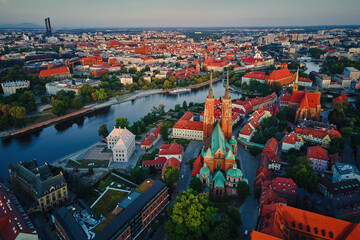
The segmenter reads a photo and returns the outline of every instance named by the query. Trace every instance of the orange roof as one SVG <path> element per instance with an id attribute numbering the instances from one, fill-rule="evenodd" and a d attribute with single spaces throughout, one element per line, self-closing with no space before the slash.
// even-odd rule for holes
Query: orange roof
<path id="1" fill-rule="evenodd" d="M 179 155 L 183 153 L 183 146 L 175 142 L 172 144 L 164 144 L 160 147 L 159 156 L 168 155 Z"/>
<path id="2" fill-rule="evenodd" d="M 198 157 L 195 161 L 193 165 L 192 177 L 195 177 L 199 172 L 203 165 L 203 159 L 200 153 Z"/>
<path id="3" fill-rule="evenodd" d="M 167 166 L 170 166 L 176 168 L 180 168 L 180 161 L 176 158 L 172 157 L 168 159 L 164 164 L 162 170 L 162 177 L 164 174 L 164 172 Z"/>
<path id="4" fill-rule="evenodd" d="M 188 111 L 189 112 L 187 112 L 178 120 L 188 120 L 188 121 L 195 115 L 193 113 Z"/>
<path id="5" fill-rule="evenodd" d="M 291 144 L 293 145 L 297 142 L 302 141 L 294 134 L 296 133 L 292 132 L 288 134 L 287 134 L 283 141 L 283 143 Z"/>
<path id="6" fill-rule="evenodd" d="M 328 154 L 327 150 L 323 148 L 320 146 L 315 146 L 311 147 L 308 147 L 307 152 L 307 156 L 308 158 L 312 158 L 321 160 L 328 161 Z"/>
<path id="7" fill-rule="evenodd" d="M 252 230 L 254 231 L 251 232 L 250 239 L 253 240 L 280 240 L 283 238 L 274 237 L 257 231 Z"/>
<path id="8" fill-rule="evenodd" d="M 289 68 L 284 68 L 282 69 L 276 70 L 270 73 L 268 79 L 271 80 L 278 80 L 289 77 L 293 76 L 293 74 L 287 69 Z"/>
<path id="9" fill-rule="evenodd" d="M 203 122 L 196 121 L 180 120 L 173 126 L 173 128 L 182 129 L 187 129 L 191 130 L 202 131 L 203 129 Z"/>
<path id="10" fill-rule="evenodd" d="M 301 78 L 301 77 L 297 79 L 301 82 L 313 82 L 308 78 Z"/>
<path id="11" fill-rule="evenodd" d="M 68 67 L 65 67 L 61 68 L 56 68 L 52 69 L 42 70 L 41 71 L 39 75 L 39 77 L 51 76 L 58 75 L 70 74 L 69 68 Z"/>
<path id="12" fill-rule="evenodd" d="M 292 103 L 296 103 L 300 105 L 299 107 L 308 109 L 309 108 L 316 108 L 318 105 L 322 105 L 320 103 L 320 93 L 316 92 L 307 92 L 305 88 L 304 92 L 293 92 L 292 96 L 291 94 L 290 102 Z"/>
<path id="13" fill-rule="evenodd" d="M 265 146 L 265 147 L 262 152 L 263 153 L 268 152 L 266 153 L 271 153 L 276 154 L 278 147 L 278 141 L 274 138 L 272 138 L 268 140 Z"/>
<path id="14" fill-rule="evenodd" d="M 269 77 L 267 76 L 266 76 L 265 72 L 259 71 L 252 71 L 254 72 L 249 72 L 244 75 L 243 77 L 253 79 L 265 80 Z"/>
<path id="15" fill-rule="evenodd" d="M 159 157 L 154 160 L 147 160 L 142 162 L 143 167 L 144 166 L 151 165 L 163 165 L 166 161 L 167 159 L 164 157 Z"/>
<path id="16" fill-rule="evenodd" d="M 294 130 L 296 134 L 307 135 L 311 135 L 314 137 L 320 138 L 324 138 L 328 134 L 330 138 L 335 137 L 341 138 L 341 134 L 336 130 L 333 130 L 325 128 L 312 129 L 296 127 L 295 128 Z"/>
<path id="17" fill-rule="evenodd" d="M 360 225 L 356 223 L 352 223 L 311 212 L 280 204 L 274 204 L 262 207 L 261 216 L 264 221 L 262 224 L 262 232 L 277 237 L 282 237 L 285 235 L 289 236 L 294 231 L 303 233 L 309 236 L 325 239 L 339 239 L 354 240 L 359 238 L 360 234 Z M 290 234 L 286 234 L 285 230 L 287 227 Z"/>
<path id="18" fill-rule="evenodd" d="M 334 99 L 333 98 L 333 102 L 347 102 L 348 100 L 347 101 L 347 96 L 344 94 L 343 94 L 339 96 Z"/>

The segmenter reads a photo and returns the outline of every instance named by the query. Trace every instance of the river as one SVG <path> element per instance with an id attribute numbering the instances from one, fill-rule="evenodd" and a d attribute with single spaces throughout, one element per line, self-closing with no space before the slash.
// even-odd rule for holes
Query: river
<path id="1" fill-rule="evenodd" d="M 315 62 L 311 62 L 307 60 L 311 60 L 311 57 L 300 57 L 299 60 L 304 62 L 307 68 L 307 71 L 306 69 L 305 73 L 310 74 L 311 71 L 319 72 L 320 68 L 319 64 Z M 306 62 L 304 61 L 305 59 L 306 61 Z"/>
<path id="2" fill-rule="evenodd" d="M 166 111 L 172 108 L 177 104 L 182 104 L 184 100 L 188 103 L 193 102 L 205 102 L 206 96 L 208 92 L 208 86 L 191 92 L 177 95 L 167 95 L 159 94 L 153 95 L 127 102 L 116 104 L 107 109 L 100 110 L 89 115 L 48 127 L 31 134 L 5 140 L 2 140 L 0 147 L 0 176 L 5 179 L 9 177 L 8 168 L 10 163 L 14 165 L 20 161 L 28 161 L 36 158 L 40 166 L 46 162 L 50 163 L 62 157 L 87 147 L 92 144 L 100 140 L 98 133 L 99 126 L 106 123 L 110 132 L 113 126 L 116 118 L 123 117 L 127 118 L 131 124 L 150 112 L 153 106 L 157 106 L 164 103 Z M 214 96 L 218 98 L 224 95 L 225 89 L 220 81 L 213 85 Z M 231 93 L 232 98 L 240 98 L 241 94 Z"/>

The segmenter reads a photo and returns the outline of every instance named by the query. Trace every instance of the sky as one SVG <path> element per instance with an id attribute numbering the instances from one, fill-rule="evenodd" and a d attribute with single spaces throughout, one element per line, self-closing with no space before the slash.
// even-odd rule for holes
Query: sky
<path id="1" fill-rule="evenodd" d="M 238 27 L 271 26 L 301 26 L 324 25 L 360 25 L 360 0 L 245 0 L 117 0 L 0 0 L 0 24 L 15 24 L 27 22 L 43 25 L 45 17 L 50 17 L 52 28 L 127 27 Z"/>

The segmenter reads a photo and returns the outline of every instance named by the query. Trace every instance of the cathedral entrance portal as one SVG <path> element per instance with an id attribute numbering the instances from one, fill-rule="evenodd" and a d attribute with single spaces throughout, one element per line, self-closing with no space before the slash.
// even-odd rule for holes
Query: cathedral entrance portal
<path id="1" fill-rule="evenodd" d="M 217 170 L 221 170 L 221 162 L 219 160 L 217 163 Z"/>

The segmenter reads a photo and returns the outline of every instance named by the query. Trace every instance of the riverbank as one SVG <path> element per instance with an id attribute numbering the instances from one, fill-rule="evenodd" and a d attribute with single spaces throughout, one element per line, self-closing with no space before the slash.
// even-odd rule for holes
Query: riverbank
<path id="1" fill-rule="evenodd" d="M 67 120 L 85 115 L 90 113 L 94 111 L 109 107 L 113 105 L 135 100 L 141 98 L 157 94 L 161 94 L 168 93 L 175 89 L 165 89 L 167 90 L 159 89 L 154 89 L 152 90 L 144 90 L 133 93 L 126 94 L 121 96 L 115 97 L 107 101 L 102 103 L 92 104 L 85 106 L 84 109 L 64 115 L 65 116 L 58 117 L 45 121 L 35 124 L 19 129 L 12 131 L 8 131 L 0 132 L 0 138 L 8 138 L 6 137 L 16 136 L 27 133 L 37 130 L 42 129 L 47 127 Z M 209 85 L 210 81 L 205 82 L 201 83 L 190 86 L 183 88 L 194 89 L 198 89 Z M 222 79 L 219 77 L 212 79 L 214 83 Z"/>

